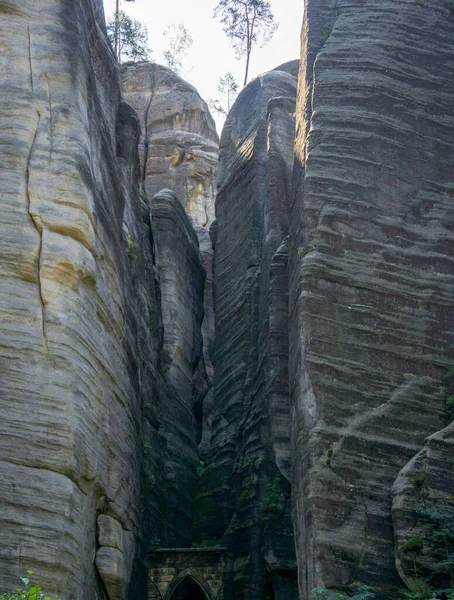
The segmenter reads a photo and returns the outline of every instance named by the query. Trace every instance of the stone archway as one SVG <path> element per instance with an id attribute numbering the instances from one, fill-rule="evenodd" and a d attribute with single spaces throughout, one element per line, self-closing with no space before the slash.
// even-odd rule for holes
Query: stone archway
<path id="1" fill-rule="evenodd" d="M 174 579 L 169 585 L 162 600 L 214 600 L 213 593 L 208 583 L 199 575 L 195 574 L 191 574 L 189 569 L 185 570 L 174 578 Z"/>
<path id="2" fill-rule="evenodd" d="M 225 563 L 225 556 L 226 548 L 217 547 L 213 548 L 194 548 L 160 549 L 150 554 L 150 564 L 148 594 L 148 600 L 223 600 L 223 575 Z"/>

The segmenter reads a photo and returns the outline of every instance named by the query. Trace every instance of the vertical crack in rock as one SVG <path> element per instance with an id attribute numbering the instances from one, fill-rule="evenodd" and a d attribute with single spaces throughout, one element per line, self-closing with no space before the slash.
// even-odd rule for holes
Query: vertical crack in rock
<path id="1" fill-rule="evenodd" d="M 33 152 L 35 147 L 38 134 L 41 117 L 40 111 L 37 111 L 38 119 L 27 159 L 25 174 L 25 190 L 27 209 L 30 219 L 40 238 L 39 244 L 37 268 L 37 279 L 39 296 L 41 307 L 41 325 L 45 354 L 48 355 L 48 346 L 45 328 L 45 306 L 42 292 L 41 275 L 42 250 L 43 238 L 43 225 L 40 217 L 32 214 L 31 211 L 31 202 L 29 186 L 30 178 L 30 165 Z"/>
<path id="2" fill-rule="evenodd" d="M 31 46 L 31 42 L 30 25 L 31 24 L 27 23 L 27 27 L 28 47 L 28 57 L 29 61 L 30 77 L 30 81 L 32 96 L 34 92 L 33 71 L 32 67 Z"/>
<path id="3" fill-rule="evenodd" d="M 47 73 L 43 73 L 47 83 L 48 92 L 49 112 L 49 122 L 50 142 L 50 146 L 49 151 L 50 159 L 52 159 L 53 145 L 53 119 L 52 98 L 52 94 L 51 89 L 50 80 Z"/>
<path id="4" fill-rule="evenodd" d="M 142 180 L 145 181 L 146 179 L 146 171 L 148 159 L 149 143 L 148 119 L 148 115 L 150 107 L 154 97 L 155 85 L 155 69 L 153 65 L 150 71 L 150 90 L 151 92 L 149 100 L 145 110 L 144 117 L 144 152 L 143 163 Z"/>

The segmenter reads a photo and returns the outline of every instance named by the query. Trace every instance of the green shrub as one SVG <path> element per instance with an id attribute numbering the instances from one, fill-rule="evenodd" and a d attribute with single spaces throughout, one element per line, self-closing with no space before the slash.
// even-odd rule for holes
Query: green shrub
<path id="1" fill-rule="evenodd" d="M 447 398 L 446 403 L 446 407 L 450 417 L 451 421 L 454 420 L 454 395 L 451 395 Z"/>
<path id="2" fill-rule="evenodd" d="M 442 589 L 434 589 L 429 583 L 427 579 L 425 579 L 416 577 L 407 579 L 407 588 L 400 588 L 399 591 L 400 597 L 404 600 L 430 600 L 434 598 L 440 598 L 441 594 L 445 592 L 447 600 L 454 600 L 454 588 Z"/>
<path id="3" fill-rule="evenodd" d="M 429 501 L 417 511 L 426 529 L 425 541 L 431 558 L 435 560 L 437 565 L 437 570 L 435 574 L 440 574 L 449 575 L 451 582 L 451 586 L 454 581 L 454 506 L 452 502 L 437 502 Z"/>
<path id="4" fill-rule="evenodd" d="M 434 595 L 434 590 L 430 585 L 428 580 L 421 577 L 414 576 L 416 577 L 407 577 L 406 582 L 407 587 L 400 587 L 399 592 L 400 596 L 405 600 L 430 600 Z"/>
<path id="5" fill-rule="evenodd" d="M 421 470 L 413 479 L 411 483 L 414 486 L 421 490 L 426 490 L 428 487 L 428 483 L 427 474 L 425 470 Z"/>
<path id="6" fill-rule="evenodd" d="M 34 571 L 27 571 L 27 577 L 20 578 L 25 587 L 23 588 L 17 588 L 15 592 L 8 592 L 0 595 L 0 600 L 61 600 L 57 597 L 52 598 L 44 593 L 39 583 L 32 583 L 30 578 Z"/>
<path id="7" fill-rule="evenodd" d="M 422 549 L 423 547 L 423 539 L 420 537 L 414 537 L 409 539 L 399 547 L 399 551 L 404 553 L 417 551 Z"/>
<path id="8" fill-rule="evenodd" d="M 127 248 L 126 252 L 128 257 L 132 260 L 136 259 L 136 255 L 134 251 L 135 250 L 139 247 L 139 243 L 136 241 L 132 240 L 132 239 L 128 233 L 127 242 Z"/>
<path id="9" fill-rule="evenodd" d="M 360 585 L 349 594 L 342 592 L 338 592 L 334 590 L 330 590 L 325 588 L 313 588 L 311 595 L 311 600 L 372 600 L 375 596 L 375 592 L 370 586 Z"/>
<path id="10" fill-rule="evenodd" d="M 321 40 L 324 44 L 327 41 L 331 33 L 331 30 L 327 29 L 323 29 L 321 33 Z"/>

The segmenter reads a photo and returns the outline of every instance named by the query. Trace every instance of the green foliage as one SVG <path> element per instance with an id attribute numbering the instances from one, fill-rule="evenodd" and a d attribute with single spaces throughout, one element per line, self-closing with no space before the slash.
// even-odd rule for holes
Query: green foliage
<path id="1" fill-rule="evenodd" d="M 453 421 L 454 419 L 454 395 L 449 395 L 446 401 L 446 407 L 451 421 Z"/>
<path id="2" fill-rule="evenodd" d="M 169 25 L 164 32 L 163 35 L 168 41 L 168 48 L 163 52 L 164 62 L 166 65 L 176 73 L 180 72 L 183 66 L 183 61 L 187 54 L 189 49 L 193 43 L 192 37 L 187 29 L 184 25 L 179 24 L 177 25 Z"/>
<path id="3" fill-rule="evenodd" d="M 422 537 L 411 538 L 397 550 L 401 553 L 413 553 L 414 575 L 405 579 L 406 588 L 401 588 L 399 592 L 402 600 L 429 600 L 434 597 L 439 597 L 443 591 L 446 595 L 448 600 L 454 600 L 454 588 L 439 589 L 444 582 L 450 581 L 451 587 L 454 582 L 454 503 L 441 501 L 435 502 L 426 498 L 423 503 L 414 508 L 419 518 L 419 525 L 423 533 Z M 425 572 L 426 578 L 420 575 L 421 571 Z"/>
<path id="4" fill-rule="evenodd" d="M 251 519 L 247 519 L 243 521 L 237 521 L 235 525 L 232 528 L 232 532 L 236 533 L 237 532 L 247 529 L 253 525 L 251 524 L 253 524 Z"/>
<path id="5" fill-rule="evenodd" d="M 238 85 L 233 75 L 229 71 L 224 77 L 220 77 L 218 86 L 219 98 L 209 100 L 209 104 L 210 108 L 222 116 L 226 117 L 238 93 Z"/>
<path id="6" fill-rule="evenodd" d="M 124 11 L 120 11 L 107 21 L 107 32 L 109 41 L 116 54 L 118 61 L 120 64 L 126 60 L 137 62 L 149 59 L 150 50 L 148 48 L 148 29 L 138 21 L 131 18 Z"/>
<path id="7" fill-rule="evenodd" d="M 44 593 L 39 583 L 32 583 L 31 576 L 34 572 L 29 570 L 26 577 L 20 578 L 25 587 L 21 588 L 17 588 L 14 592 L 8 592 L 0 595 L 0 600 L 59 600 L 58 596 L 52 598 Z"/>
<path id="8" fill-rule="evenodd" d="M 450 420 L 453 421 L 454 419 L 454 368 L 450 368 L 448 372 L 446 378 L 446 396 L 447 394 L 446 403 L 446 408 L 449 415 Z"/>
<path id="9" fill-rule="evenodd" d="M 406 579 L 406 583 L 407 587 L 400 587 L 399 592 L 400 596 L 405 600 L 428 600 L 433 597 L 434 591 L 427 580 L 423 578 L 419 577 L 410 577 Z"/>
<path id="10" fill-rule="evenodd" d="M 133 241 L 129 234 L 128 233 L 127 242 L 127 250 L 126 252 L 128 257 L 132 260 L 136 258 L 136 255 L 134 251 L 135 250 L 139 247 L 139 243 L 137 241 Z"/>
<path id="11" fill-rule="evenodd" d="M 428 484 L 427 473 L 425 469 L 422 469 L 413 479 L 411 483 L 412 483 L 412 485 L 419 489 L 421 494 L 426 493 L 428 490 Z"/>
<path id="12" fill-rule="evenodd" d="M 240 556 L 235 559 L 233 567 L 233 575 L 235 582 L 241 579 L 245 576 L 245 572 L 247 568 L 250 559 L 249 554 L 245 556 Z"/>
<path id="13" fill-rule="evenodd" d="M 427 579 L 425 579 L 416 577 L 407 579 L 407 588 L 403 587 L 399 588 L 399 596 L 404 600 L 430 600 L 433 598 L 439 598 L 442 593 L 445 592 L 447 600 L 454 600 L 454 588 L 440 589 L 435 590 L 429 583 Z"/>
<path id="14" fill-rule="evenodd" d="M 220 21 L 227 36 L 230 40 L 238 58 L 246 56 L 246 63 L 244 85 L 247 83 L 251 51 L 253 46 L 257 44 L 264 46 L 273 36 L 278 26 L 275 22 L 273 14 L 271 10 L 271 3 L 267 0 L 219 0 L 213 15 L 220 17 Z"/>
<path id="15" fill-rule="evenodd" d="M 423 538 L 419 537 L 412 537 L 399 547 L 399 551 L 405 553 L 407 553 L 417 551 L 422 549 L 424 541 Z"/>
<path id="16" fill-rule="evenodd" d="M 426 529 L 425 542 L 430 557 L 437 566 L 437 570 L 435 574 L 440 574 L 449 575 L 452 583 L 454 583 L 454 504 L 451 502 L 431 502 L 427 501 L 422 507 L 419 507 L 417 511 Z"/>
<path id="17" fill-rule="evenodd" d="M 321 39 L 324 44 L 328 39 L 331 33 L 331 30 L 327 29 L 323 29 L 321 33 Z"/>
<path id="18" fill-rule="evenodd" d="M 331 461 L 333 454 L 333 449 L 331 448 L 329 448 L 327 452 L 327 455 L 326 464 L 329 468 L 331 465 Z"/>
<path id="19" fill-rule="evenodd" d="M 284 500 L 284 495 L 282 489 L 281 482 L 279 477 L 275 477 L 268 487 L 267 494 L 264 504 L 264 510 L 263 508 L 264 515 L 272 513 L 276 513 L 279 509 L 283 508 Z"/>
<path id="20" fill-rule="evenodd" d="M 343 592 L 339 592 L 335 590 L 331 590 L 324 588 L 313 588 L 311 595 L 311 600 L 372 600 L 375 596 L 375 592 L 370 586 L 360 585 L 349 594 Z"/>

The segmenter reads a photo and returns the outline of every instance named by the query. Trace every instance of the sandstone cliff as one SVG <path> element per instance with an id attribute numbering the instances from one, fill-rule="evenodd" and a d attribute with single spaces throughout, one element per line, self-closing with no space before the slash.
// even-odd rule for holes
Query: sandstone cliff
<path id="1" fill-rule="evenodd" d="M 142 349 L 135 334 L 142 327 L 141 316 L 148 293 L 148 283 L 141 281 L 141 297 L 133 288 L 134 267 L 148 259 L 142 247 L 133 267 L 127 254 L 129 238 L 140 246 L 142 239 L 137 143 L 140 129 L 134 112 L 120 102 L 120 84 L 116 66 L 105 38 L 101 2 L 70 3 L 50 0 L 36 5 L 31 2 L 1 2 L 1 46 L 9 60 L 3 64 L 0 101 L 2 161 L 2 312 L 1 447 L 1 496 L 0 527 L 2 534 L 0 557 L 1 587 L 13 589 L 24 569 L 34 569 L 51 592 L 79 589 L 66 597 L 93 597 L 100 583 L 93 556 L 98 546 L 96 531 L 98 514 L 106 515 L 117 540 L 106 539 L 106 546 L 99 549 L 96 560 L 99 570 L 125 581 L 129 580 L 134 552 L 128 551 L 138 531 L 139 484 L 140 386 L 136 364 Z M 143 332 L 142 341 L 148 346 L 148 334 Z"/>
<path id="2" fill-rule="evenodd" d="M 405 473 L 420 468 L 423 445 L 427 456 L 427 478 L 430 496 L 453 494 L 453 478 L 436 481 L 450 462 L 451 450 L 444 393 L 439 390 L 453 361 L 453 261 L 454 85 L 452 58 L 454 54 L 454 19 L 448 3 L 439 0 L 419 2 L 394 1 L 333 3 L 327 0 L 308 0 L 305 8 L 297 114 L 296 159 L 290 233 L 290 383 L 294 472 L 295 520 L 300 592 L 304 599 L 315 586 L 348 588 L 359 581 L 370 585 L 388 596 L 401 583 L 394 565 L 394 534 L 399 545 L 411 535 L 404 531 L 411 507 L 401 496 L 417 483 L 410 473 L 405 484 L 403 471 L 394 488 L 394 527 L 391 512 L 393 483 L 408 461 Z"/>
<path id="3" fill-rule="evenodd" d="M 142 175 L 147 193 L 151 197 L 163 188 L 172 188 L 183 205 L 193 224 L 209 228 L 214 217 L 215 184 L 219 142 L 214 122 L 205 103 L 193 86 L 188 83 L 168 68 L 154 63 L 124 64 L 121 69 L 122 85 L 126 100 L 138 113 L 142 129 L 140 145 Z"/>
<path id="4" fill-rule="evenodd" d="M 149 550 L 159 546 L 228 545 L 224 600 L 307 600 L 316 586 L 351 593 L 362 582 L 386 598 L 421 574 L 440 587 L 449 585 L 454 558 L 435 545 L 440 518 L 454 518 L 453 228 L 454 224 L 454 13 L 449 0 L 306 1 L 297 99 L 296 60 L 253 80 L 238 96 L 221 135 L 215 221 L 213 201 L 219 144 L 208 109 L 192 86 L 164 67 L 147 63 L 123 66 L 121 74 L 106 40 L 102 0 L 0 0 L 0 260 L 0 590 L 12 589 L 30 568 L 48 592 L 69 600 L 145 599 Z"/>
<path id="5" fill-rule="evenodd" d="M 234 578 L 235 593 L 244 598 L 257 598 L 274 593 L 276 598 L 294 598 L 297 594 L 295 583 L 295 562 L 290 515 L 289 402 L 287 383 L 287 259 L 288 207 L 293 159 L 294 121 L 296 78 L 285 71 L 275 71 L 264 75 L 250 83 L 239 96 L 228 117 L 221 136 L 216 213 L 214 285 L 216 334 L 213 346 L 214 375 L 213 404 L 204 411 L 211 431 L 211 443 L 208 450 L 203 446 L 205 463 L 200 475 L 200 491 L 196 506 L 194 533 L 199 540 L 214 544 L 222 538 L 233 553 L 227 572 Z"/>
<path id="6" fill-rule="evenodd" d="M 0 589 L 14 589 L 27 569 L 33 570 L 47 592 L 73 600 L 139 598 L 146 594 L 147 547 L 156 542 L 189 544 L 199 425 L 194 416 L 193 373 L 201 359 L 204 271 L 196 236 L 178 200 L 162 194 L 153 201 L 154 221 L 141 185 L 138 145 L 141 128 L 136 113 L 121 98 L 118 68 L 107 42 L 101 0 L 25 2 L 3 0 L 0 4 L 0 44 L 4 60 L 0 72 L 1 271 L 0 282 L 1 371 L 0 394 Z"/>

